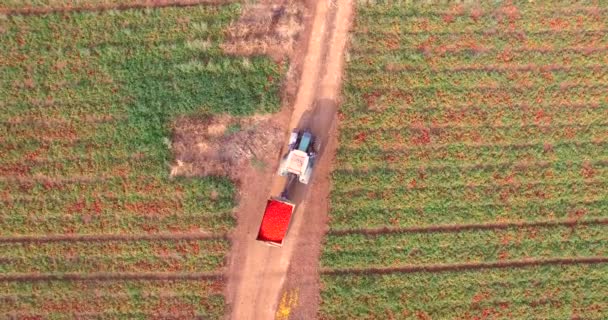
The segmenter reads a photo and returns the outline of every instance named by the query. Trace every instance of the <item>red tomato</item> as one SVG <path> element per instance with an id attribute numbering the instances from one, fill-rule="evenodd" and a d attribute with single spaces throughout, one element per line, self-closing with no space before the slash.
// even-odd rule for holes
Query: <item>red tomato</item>
<path id="1" fill-rule="evenodd" d="M 271 241 L 281 243 L 286 233 L 292 212 L 292 205 L 273 200 L 268 200 L 264 215 L 257 239 L 264 241 Z"/>

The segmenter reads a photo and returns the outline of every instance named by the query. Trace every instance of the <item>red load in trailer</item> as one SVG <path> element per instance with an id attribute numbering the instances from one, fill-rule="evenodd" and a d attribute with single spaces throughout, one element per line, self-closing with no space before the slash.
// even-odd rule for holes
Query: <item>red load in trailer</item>
<path id="1" fill-rule="evenodd" d="M 262 221 L 257 238 L 257 240 L 266 242 L 268 244 L 275 246 L 282 246 L 284 238 L 287 232 L 291 218 L 295 205 L 287 200 L 280 198 L 270 198 L 267 202 Z"/>

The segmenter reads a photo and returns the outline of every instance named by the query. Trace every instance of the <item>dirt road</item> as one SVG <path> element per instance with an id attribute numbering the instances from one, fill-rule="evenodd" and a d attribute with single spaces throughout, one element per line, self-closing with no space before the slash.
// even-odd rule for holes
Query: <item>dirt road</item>
<path id="1" fill-rule="evenodd" d="M 251 173 L 242 183 L 242 193 L 237 214 L 238 225 L 233 237 L 233 246 L 228 273 L 227 302 L 231 308 L 229 318 L 241 320 L 252 319 L 274 319 L 291 263 L 296 262 L 309 267 L 292 274 L 307 280 L 294 284 L 304 293 L 302 297 L 307 306 L 306 313 L 314 315 L 318 301 L 318 283 L 317 279 L 319 248 L 326 225 L 330 165 L 335 150 L 334 121 L 337 108 L 345 49 L 352 14 L 353 0 L 338 0 L 334 1 L 317 1 L 314 12 L 297 93 L 287 132 L 295 128 L 310 127 L 322 143 L 320 160 L 313 174 L 313 182 L 308 186 L 298 186 L 291 192 L 292 198 L 298 205 L 283 248 L 270 247 L 255 241 L 266 199 L 271 195 L 279 194 L 283 187 L 284 180 L 272 174 L 279 162 L 261 172 Z"/>

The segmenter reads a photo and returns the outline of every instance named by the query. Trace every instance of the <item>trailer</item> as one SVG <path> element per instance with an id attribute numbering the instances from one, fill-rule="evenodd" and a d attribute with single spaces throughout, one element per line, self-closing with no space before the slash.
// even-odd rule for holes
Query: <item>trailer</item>
<path id="1" fill-rule="evenodd" d="M 257 238 L 258 241 L 262 241 L 269 245 L 278 247 L 282 246 L 286 234 L 295 208 L 295 204 L 284 198 L 272 198 L 268 200 Z"/>
<path id="2" fill-rule="evenodd" d="M 268 199 L 258 234 L 256 240 L 264 242 L 269 245 L 278 247 L 282 246 L 290 224 L 293 212 L 295 211 L 295 204 L 289 200 L 289 192 L 293 183 L 297 180 L 304 185 L 309 183 L 317 154 L 314 137 L 308 129 L 304 131 L 296 131 L 291 134 L 288 148 L 288 152 L 283 158 L 279 167 L 278 175 L 288 177 L 283 190 L 279 197 L 272 197 Z"/>

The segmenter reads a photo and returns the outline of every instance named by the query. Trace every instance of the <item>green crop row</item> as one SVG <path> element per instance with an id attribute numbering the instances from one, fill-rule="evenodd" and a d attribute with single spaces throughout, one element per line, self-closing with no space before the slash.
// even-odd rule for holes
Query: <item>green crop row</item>
<path id="1" fill-rule="evenodd" d="M 451 105 L 466 102 L 471 105 L 508 104 L 520 105 L 532 102 L 551 104 L 555 105 L 582 101 L 586 100 L 589 105 L 599 104 L 606 97 L 605 84 L 586 85 L 582 84 L 562 86 L 548 83 L 546 88 L 521 86 L 499 87 L 486 86 L 475 89 L 462 88 L 453 86 L 446 86 L 424 87 L 401 89 L 396 88 L 390 89 L 378 84 L 372 84 L 365 88 L 358 88 L 351 84 L 347 84 L 345 92 L 348 96 L 353 95 L 357 98 L 346 105 L 347 110 L 353 108 L 361 108 L 361 104 L 365 103 L 366 97 L 369 103 L 373 96 L 377 110 L 396 105 L 400 106 L 423 107 L 421 106 L 433 107 L 444 105 Z M 365 107 L 373 107 L 369 105 Z"/>
<path id="2" fill-rule="evenodd" d="M 481 167 L 442 167 L 425 169 L 427 167 L 401 169 L 397 166 L 393 169 L 378 168 L 373 170 L 343 171 L 335 171 L 332 177 L 333 181 L 340 185 L 337 193 L 349 192 L 362 189 L 378 191 L 377 188 L 386 185 L 394 186 L 411 182 L 411 188 L 422 187 L 426 188 L 443 187 L 474 186 L 492 184 L 512 184 L 516 183 L 523 184 L 542 180 L 547 182 L 556 181 L 578 181 L 593 177 L 608 177 L 608 160 L 599 160 L 596 162 L 567 160 L 551 163 L 530 164 L 526 165 L 511 163 L 505 163 L 498 165 L 487 164 Z"/>
<path id="3" fill-rule="evenodd" d="M 452 16 L 448 13 L 441 16 L 424 16 L 410 17 L 407 22 L 402 18 L 392 17 L 388 19 L 378 18 L 372 14 L 362 19 L 357 19 L 357 23 L 369 25 L 365 28 L 361 28 L 359 32 L 364 33 L 403 34 L 439 34 L 448 32 L 489 34 L 503 31 L 518 32 L 533 34 L 556 32 L 573 32 L 587 30 L 601 30 L 605 28 L 606 17 L 581 14 L 550 19 L 545 18 L 535 21 L 526 21 L 520 20 L 508 27 L 497 18 L 497 14 L 488 13 L 482 16 L 476 22 L 471 16 Z"/>
<path id="4" fill-rule="evenodd" d="M 98 215 L 87 212 L 76 214 L 63 214 L 47 216 L 38 216 L 34 214 L 11 216 L 0 221 L 0 226 L 3 230 L 4 235 L 8 236 L 69 233 L 92 234 L 103 233 L 137 234 L 146 233 L 200 231 L 219 233 L 229 232 L 236 224 L 232 211 L 226 212 L 197 212 L 193 214 L 175 213 L 168 211 L 160 213 L 152 211 L 142 211 L 134 214 L 130 212 L 126 213 L 118 211 L 108 214 Z"/>
<path id="5" fill-rule="evenodd" d="M 598 180 L 584 181 L 580 180 L 574 181 L 566 180 L 547 182 L 541 180 L 519 184 L 515 183 L 503 184 L 485 184 L 473 186 L 460 185 L 450 186 L 436 186 L 432 188 L 421 186 L 411 186 L 406 184 L 381 188 L 363 188 L 341 193 L 336 191 L 331 199 L 336 202 L 335 209 L 348 208 L 359 208 L 361 204 L 368 202 L 370 206 L 376 204 L 383 203 L 388 207 L 393 207 L 389 204 L 401 204 L 414 203 L 420 205 L 429 205 L 467 203 L 477 203 L 489 201 L 506 205 L 521 201 L 558 199 L 571 194 L 584 195 L 591 197 L 605 194 L 608 184 L 608 180 Z"/>
<path id="6" fill-rule="evenodd" d="M 390 88 L 403 90 L 429 88 L 441 88 L 445 90 L 464 88 L 472 90 L 493 87 L 506 89 L 524 87 L 532 89 L 541 86 L 559 86 L 565 88 L 571 86 L 599 86 L 608 80 L 608 68 L 586 69 L 573 68 L 572 70 L 560 70 L 543 73 L 528 71 L 519 72 L 514 74 L 510 73 L 470 72 L 437 73 L 430 70 L 424 70 L 408 72 L 387 72 L 379 74 L 372 74 L 364 72 L 352 72 L 349 81 L 354 87 L 364 89 L 370 86 L 379 89 L 386 89 Z M 393 62 L 376 62 L 385 65 Z M 605 51 L 602 55 L 606 55 Z"/>
<path id="7" fill-rule="evenodd" d="M 88 200 L 92 201 L 98 199 L 96 195 L 108 195 L 104 197 L 99 197 L 113 200 L 117 199 L 134 200 L 140 198 L 156 198 L 160 199 L 164 197 L 176 199 L 186 197 L 195 196 L 204 201 L 211 201 L 211 193 L 215 192 L 214 199 L 225 198 L 222 200 L 229 200 L 232 196 L 233 189 L 227 182 L 220 179 L 211 180 L 200 182 L 184 182 L 185 186 L 195 186 L 200 189 L 193 192 L 179 185 L 171 184 L 169 179 L 155 172 L 147 175 L 126 174 L 111 176 L 98 175 L 82 176 L 78 175 L 68 176 L 54 176 L 50 178 L 40 175 L 33 175 L 29 180 L 23 177 L 0 181 L 0 188 L 4 191 L 9 192 L 16 198 L 22 197 L 26 199 L 33 196 L 39 199 L 45 197 L 68 203 L 68 201 Z M 137 173 L 147 173 L 142 170 Z"/>
<path id="8" fill-rule="evenodd" d="M 403 145 L 393 149 L 381 147 L 357 147 L 342 145 L 338 150 L 337 157 L 338 161 L 337 170 L 373 170 L 377 168 L 391 168 L 391 163 L 398 165 L 400 170 L 414 169 L 427 170 L 441 169 L 446 166 L 451 166 L 465 168 L 472 168 L 490 166 L 499 164 L 503 166 L 507 163 L 524 166 L 544 161 L 553 162 L 570 160 L 577 163 L 583 159 L 605 159 L 608 155 L 607 141 L 570 141 L 534 138 L 520 144 L 515 143 L 495 144 L 471 144 L 457 143 L 446 145 L 431 145 L 417 146 Z"/>
<path id="9" fill-rule="evenodd" d="M 144 0 L 79 0 L 76 5 L 68 3 L 63 0 L 4 0 L 0 6 L 0 9 L 22 9 L 26 8 L 49 9 L 64 9 L 69 10 L 73 8 L 89 8 L 94 9 L 99 6 L 104 7 L 118 7 L 128 5 L 145 5 L 150 6 L 150 3 Z M 168 5 L 184 3 L 184 0 L 171 0 L 163 2 Z M 151 6 L 149 10 L 154 7 Z"/>
<path id="10" fill-rule="evenodd" d="M 347 119 L 350 111 L 363 112 L 375 111 L 379 113 L 383 110 L 393 108 L 408 110 L 421 110 L 425 108 L 451 108 L 465 104 L 469 106 L 502 105 L 508 104 L 513 105 L 533 105 L 537 104 L 550 105 L 563 105 L 570 104 L 594 106 L 604 102 L 607 96 L 604 86 L 593 86 L 577 85 L 560 87 L 554 85 L 547 88 L 538 87 L 530 89 L 525 87 L 513 88 L 488 87 L 477 90 L 451 89 L 447 90 L 440 87 L 425 88 L 402 90 L 395 90 L 376 88 L 372 85 L 368 88 L 357 88 L 347 82 L 344 94 L 349 98 L 342 111 Z"/>
<path id="11" fill-rule="evenodd" d="M 501 12 L 508 11 L 507 8 L 515 8 L 518 13 L 523 17 L 522 20 L 544 18 L 555 18 L 557 14 L 561 17 L 567 17 L 573 14 L 596 13 L 602 13 L 606 10 L 602 5 L 608 3 L 604 0 L 597 1 L 591 0 L 580 0 L 575 2 L 564 0 L 551 1 L 545 0 L 532 2 L 525 0 L 514 0 L 507 3 L 481 2 L 470 4 L 451 3 L 441 0 L 405 0 L 401 1 L 383 0 L 362 0 L 358 2 L 358 13 L 357 20 L 369 18 L 386 19 L 395 19 L 401 17 L 428 17 L 442 16 L 446 14 L 451 13 L 457 16 L 465 15 L 475 10 L 481 10 L 492 17 L 496 18 L 495 14 Z M 366 21 L 364 25 L 369 25 L 373 19 Z M 547 3 L 551 3 L 552 7 L 542 6 Z"/>
<path id="12" fill-rule="evenodd" d="M 497 48 L 490 45 L 486 47 L 475 47 L 469 44 L 460 44 L 456 43 L 449 47 L 434 47 L 426 48 L 422 47 L 397 49 L 386 52 L 386 47 L 380 48 L 375 47 L 367 48 L 362 48 L 349 56 L 351 62 L 362 67 L 366 65 L 383 66 L 389 75 L 406 66 L 412 68 L 417 61 L 427 60 L 433 64 L 429 67 L 436 69 L 445 68 L 454 68 L 469 65 L 473 66 L 498 64 L 504 66 L 520 64 L 525 65 L 531 61 L 540 66 L 549 66 L 558 62 L 562 62 L 568 66 L 584 67 L 591 62 L 605 62 L 608 43 L 604 44 L 600 43 L 586 45 L 581 43 L 577 46 L 552 48 L 541 43 L 525 46 L 509 46 L 505 48 Z M 369 59 L 370 55 L 376 55 L 373 61 Z M 547 73 L 538 75 L 547 78 Z M 590 74 L 596 76 L 600 76 L 603 74 Z M 590 67 L 586 72 L 593 71 Z M 517 76 L 526 76 L 526 74 L 520 74 Z M 423 78 L 413 80 L 427 80 Z M 449 73 L 442 76 L 451 76 Z M 357 70 L 357 66 L 352 67 Z"/>
<path id="13" fill-rule="evenodd" d="M 35 168 L 39 166 L 43 167 L 47 165 L 51 167 L 60 167 L 80 162 L 99 166 L 110 167 L 114 166 L 118 163 L 127 163 L 130 161 L 138 160 L 143 161 L 155 159 L 149 155 L 138 153 L 132 153 L 127 150 L 121 149 L 104 150 L 103 148 L 96 148 L 95 145 L 85 145 L 81 139 L 80 142 L 60 142 L 43 143 L 39 141 L 23 144 L 15 142 L 6 144 L 6 157 L 0 160 L 0 165 L 6 165 L 19 163 Z M 45 158 L 40 158 L 41 151 L 44 151 Z M 98 146 L 104 146 L 101 142 Z"/>
<path id="14" fill-rule="evenodd" d="M 130 203 L 142 202 L 157 202 L 177 203 L 184 213 L 223 210 L 233 207 L 233 187 L 226 179 L 187 180 L 183 179 L 170 180 L 166 178 L 155 180 L 132 176 L 127 176 L 106 181 L 94 179 L 89 184 L 79 185 L 75 183 L 70 185 L 58 186 L 55 192 L 48 190 L 44 183 L 25 183 L 15 188 L 16 183 L 8 182 L 5 190 L 13 192 L 11 199 L 11 215 L 19 213 L 19 208 L 23 205 L 30 206 L 40 214 L 58 212 L 80 212 L 89 209 L 94 205 L 98 207 L 97 214 L 104 211 L 104 207 L 108 206 L 115 210 L 122 208 L 128 208 Z M 180 181 L 182 185 L 170 185 Z M 69 206 L 74 210 L 68 210 Z"/>
<path id="15" fill-rule="evenodd" d="M 326 249 L 321 258 L 321 265 L 328 268 L 385 267 L 396 267 L 404 265 L 419 265 L 419 264 L 492 262 L 511 259 L 522 259 L 531 257 L 547 258 L 608 255 L 606 248 L 608 244 L 608 227 L 604 225 L 587 225 L 572 227 L 535 227 L 494 231 L 490 230 L 474 230 L 451 233 L 412 233 L 373 235 L 358 234 L 346 235 L 328 235 L 325 245 Z"/>
<path id="16" fill-rule="evenodd" d="M 453 319 L 472 318 L 515 319 L 538 319 L 545 318 L 556 319 L 576 317 L 587 319 L 605 319 L 608 302 L 602 288 L 608 286 L 607 279 L 608 267 L 604 264 L 561 267 L 557 266 L 547 266 L 518 269 L 495 269 L 459 272 L 395 274 L 385 275 L 325 275 L 321 277 L 323 290 L 321 296 L 320 319 L 344 319 L 348 318 L 367 319 L 391 316 L 400 319 Z"/>
<path id="17" fill-rule="evenodd" d="M 587 217 L 606 217 L 608 206 L 608 200 L 602 195 L 585 195 L 586 190 L 571 192 L 565 191 L 562 196 L 548 199 L 541 198 L 518 197 L 507 202 L 491 199 L 483 201 L 455 201 L 448 198 L 429 201 L 402 201 L 398 199 L 376 200 L 360 199 L 356 201 L 351 201 L 339 206 L 335 203 L 341 199 L 332 200 L 331 226 L 338 229 L 349 228 L 369 228 L 387 226 L 431 226 L 437 224 L 456 224 L 489 223 L 500 221 L 529 221 L 576 218 L 580 215 Z M 598 192 L 605 192 L 605 186 Z"/>
<path id="18" fill-rule="evenodd" d="M 597 29 L 587 30 L 583 29 L 568 31 L 545 31 L 530 34 L 529 38 L 522 38 L 522 31 L 509 32 L 505 31 L 485 32 L 460 32 L 449 29 L 442 33 L 427 32 L 410 34 L 403 34 L 390 32 L 390 26 L 379 26 L 381 30 L 366 31 L 362 33 L 355 31 L 355 35 L 359 35 L 353 42 L 355 55 L 359 52 L 381 52 L 385 57 L 367 55 L 367 61 L 373 61 L 378 58 L 389 59 L 394 56 L 412 55 L 411 62 L 440 62 L 444 58 L 451 62 L 456 60 L 450 58 L 450 51 L 465 51 L 455 56 L 463 59 L 459 64 L 474 61 L 477 57 L 491 54 L 492 50 L 510 54 L 494 61 L 503 63 L 510 62 L 511 55 L 519 48 L 526 51 L 536 49 L 560 51 L 566 49 L 572 48 L 595 50 L 604 50 L 607 43 L 604 35 L 607 29 Z M 383 44 L 383 49 L 374 47 L 374 42 Z M 561 61 L 558 55 L 552 55 L 556 61 Z M 484 54 L 484 50 L 490 52 Z"/>
<path id="19" fill-rule="evenodd" d="M 532 124 L 517 126 L 499 126 L 488 124 L 476 126 L 461 126 L 457 125 L 451 126 L 434 127 L 430 124 L 417 127 L 411 126 L 371 130 L 366 128 L 352 129 L 342 131 L 340 137 L 340 143 L 371 148 L 393 148 L 405 145 L 430 145 L 467 144 L 521 144 L 531 141 L 530 137 L 552 141 L 600 141 L 608 139 L 608 123 L 596 121 L 586 125 L 579 125 L 574 120 L 568 124 L 549 126 L 545 126 L 538 124 Z"/>
<path id="20" fill-rule="evenodd" d="M 117 178 L 114 185 L 94 180 L 88 186 L 94 190 L 75 188 L 78 184 L 68 185 L 55 185 L 44 182 L 26 184 L 6 183 L 6 190 L 13 194 L 11 200 L 2 200 L 6 211 L 0 212 L 3 233 L 15 235 L 21 233 L 25 234 L 74 232 L 83 233 L 127 233 L 131 234 L 141 232 L 200 229 L 212 232 L 225 232 L 235 224 L 232 216 L 233 198 L 233 187 L 228 181 L 219 179 L 190 180 L 178 179 L 173 181 L 148 179 L 132 177 Z"/>
<path id="21" fill-rule="evenodd" d="M 194 318 L 198 316 L 205 318 L 219 318 L 223 315 L 224 301 L 222 293 L 222 285 L 218 281 L 200 280 L 174 281 L 140 281 L 127 280 L 123 281 L 97 281 L 75 282 L 58 281 L 40 282 L 6 282 L 0 283 L 1 293 L 0 313 L 7 316 L 14 314 L 40 316 L 51 319 L 64 319 L 71 318 L 71 314 L 99 314 L 99 317 L 106 318 L 126 317 L 132 319 L 147 319 L 151 317 L 160 317 L 178 314 L 188 318 Z"/>
<path id="22" fill-rule="evenodd" d="M 223 29 L 240 14 L 241 7 L 239 3 L 220 6 L 195 6 L 187 8 L 171 7 L 161 9 L 139 10 L 128 10 L 73 13 L 67 16 L 58 14 L 39 16 L 10 16 L 7 22 L 3 22 L 7 31 L 2 39 L 12 46 L 3 47 L 3 52 L 18 51 L 28 52 L 32 50 L 57 51 L 61 49 L 86 47 L 100 45 L 107 43 L 132 43 L 137 47 L 139 41 L 171 40 L 181 36 L 199 36 L 203 38 L 209 37 L 220 40 L 223 36 Z M 54 44 L 49 49 L 49 44 Z M 103 30 L 108 32 L 99 32 Z"/>
<path id="23" fill-rule="evenodd" d="M 374 130 L 382 128 L 397 128 L 409 125 L 419 125 L 423 123 L 430 123 L 437 127 L 446 126 L 477 126 L 481 125 L 512 126 L 516 127 L 535 124 L 547 126 L 552 125 L 564 125 L 572 123 L 572 119 L 578 119 L 577 124 L 589 124 L 600 121 L 608 111 L 608 104 L 598 106 L 558 106 L 554 108 L 544 108 L 540 106 L 521 106 L 508 107 L 503 109 L 476 107 L 457 109 L 430 109 L 418 111 L 400 110 L 396 108 L 387 109 L 377 115 L 361 114 L 356 119 L 352 116 L 347 120 L 343 121 L 342 128 L 355 130 L 363 128 Z"/>
<path id="24" fill-rule="evenodd" d="M 172 240 L 163 242 L 153 241 L 122 242 L 66 243 L 1 244 L 3 255 L 3 263 L 0 267 L 0 272 L 4 273 L 69 272 L 81 273 L 98 272 L 146 272 L 150 271 L 161 272 L 166 271 L 175 272 L 218 271 L 223 265 L 225 254 L 229 248 L 229 242 L 217 240 L 211 241 L 182 241 Z"/>
<path id="25" fill-rule="evenodd" d="M 145 161 L 146 157 L 140 157 L 128 159 L 122 158 L 109 158 L 93 159 L 71 158 L 66 154 L 67 157 L 55 162 L 49 161 L 49 157 L 44 157 L 39 163 L 35 160 L 28 163 L 17 161 L 10 163 L 0 164 L 9 168 L 19 166 L 35 177 L 40 176 L 44 177 L 49 176 L 58 182 L 74 180 L 78 180 L 78 177 L 90 177 L 91 180 L 96 176 L 101 180 L 118 174 L 122 176 L 129 175 L 129 172 L 137 172 L 138 177 L 144 175 L 158 178 L 165 177 L 157 171 L 159 166 L 164 164 L 148 157 L 149 161 Z M 31 157 L 35 159 L 40 156 L 36 155 Z M 70 176 L 74 176 L 71 180 Z M 82 180 L 90 180 L 86 178 Z"/>
<path id="26" fill-rule="evenodd" d="M 535 3 L 520 1 L 514 5 L 510 3 L 501 3 L 481 2 L 473 4 L 455 4 L 447 6 L 441 1 L 396 1 L 367 1 L 360 1 L 356 23 L 359 29 L 383 30 L 379 26 L 391 26 L 390 30 L 402 30 L 408 32 L 418 32 L 422 31 L 436 33 L 444 30 L 483 31 L 499 28 L 531 31 L 536 30 L 560 30 L 576 28 L 589 28 L 596 25 L 603 26 L 602 22 L 606 20 L 605 13 L 605 6 L 595 2 L 582 3 L 578 2 L 574 5 L 558 5 L 552 1 L 550 6 L 542 7 Z"/>
<path id="27" fill-rule="evenodd" d="M 76 137 L 73 140 L 46 138 L 44 136 L 33 139 L 24 140 L 12 139 L 4 145 L 7 157 L 4 164 L 11 163 L 15 163 L 23 165 L 27 165 L 32 164 L 32 168 L 39 171 L 45 171 L 52 170 L 52 168 L 45 168 L 45 164 L 52 162 L 60 164 L 64 162 L 72 162 L 71 160 L 83 159 L 89 156 L 123 159 L 147 159 L 152 163 L 167 160 L 161 157 L 159 160 L 159 152 L 161 155 L 167 151 L 159 148 L 153 149 L 139 150 L 138 145 L 119 133 L 115 135 L 110 135 L 99 138 L 95 136 L 89 139 L 80 139 Z M 119 165 L 126 164 L 126 162 L 120 162 L 116 163 L 108 163 L 108 169 Z M 137 164 L 145 169 L 147 164 Z M 36 166 L 39 162 L 42 166 Z M 130 129 L 124 128 L 127 132 Z"/>

